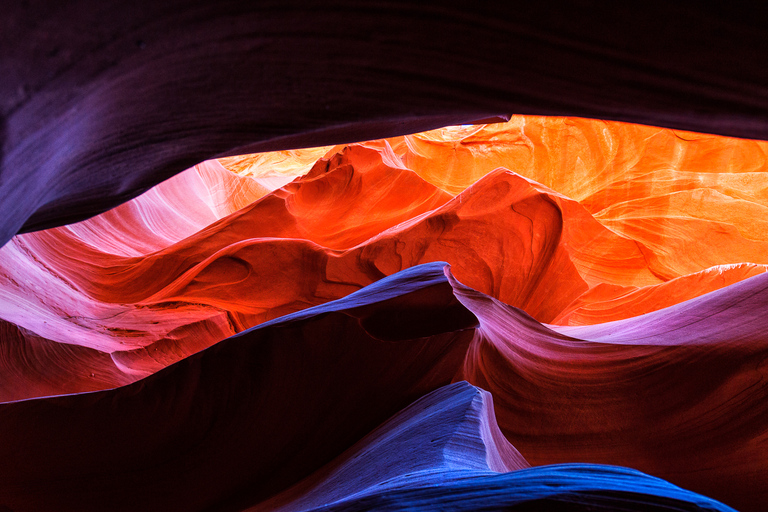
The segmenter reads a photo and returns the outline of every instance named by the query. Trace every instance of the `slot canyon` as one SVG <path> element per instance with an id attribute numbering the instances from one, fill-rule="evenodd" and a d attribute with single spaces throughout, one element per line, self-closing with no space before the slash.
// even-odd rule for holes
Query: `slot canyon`
<path id="1" fill-rule="evenodd" d="M 768 69 L 767 11 L 657 2 L 597 9 L 588 1 L 536 6 L 467 6 L 457 3 L 265 2 L 257 7 L 238 2 L 209 3 L 177 0 L 154 4 L 76 0 L 68 4 L 14 1 L 2 19 L 0 162 L 0 511 L 363 511 L 368 510 L 763 511 L 768 500 Z"/>

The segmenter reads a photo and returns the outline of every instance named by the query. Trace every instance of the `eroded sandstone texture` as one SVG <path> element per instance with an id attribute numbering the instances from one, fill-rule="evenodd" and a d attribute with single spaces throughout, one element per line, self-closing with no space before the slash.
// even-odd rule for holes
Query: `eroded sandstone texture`
<path id="1" fill-rule="evenodd" d="M 453 507 L 458 510 L 589 510 L 593 507 L 628 510 L 759 510 L 768 499 L 768 392 L 765 360 L 768 350 L 768 143 L 614 122 L 514 115 L 507 123 L 457 126 L 382 140 L 205 161 L 112 210 L 83 222 L 15 236 L 0 251 L 0 504 L 12 510 L 285 510 Z"/>

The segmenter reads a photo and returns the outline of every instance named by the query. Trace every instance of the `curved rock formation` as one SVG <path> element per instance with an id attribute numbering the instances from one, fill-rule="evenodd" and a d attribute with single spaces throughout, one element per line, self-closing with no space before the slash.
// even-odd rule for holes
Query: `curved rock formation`
<path id="1" fill-rule="evenodd" d="M 57 342 L 96 349 L 113 361 L 104 378 L 88 379 L 102 372 L 103 363 L 67 359 L 70 372 L 81 375 L 59 388 L 64 393 L 112 387 L 143 377 L 231 335 L 268 320 L 341 297 L 405 268 L 434 260 L 450 262 L 461 282 L 525 311 L 541 321 L 577 325 L 622 319 L 661 309 L 765 271 L 765 241 L 730 234 L 751 229 L 750 217 L 734 217 L 702 264 L 688 248 L 705 244 L 693 235 L 703 222 L 716 227 L 718 223 L 686 216 L 686 202 L 668 203 L 663 218 L 687 227 L 689 235 L 672 239 L 663 236 L 669 223 L 647 221 L 651 235 L 635 240 L 605 227 L 616 221 L 626 227 L 635 218 L 604 214 L 614 206 L 604 207 L 595 218 L 579 203 L 536 182 L 499 167 L 487 173 L 487 168 L 502 160 L 545 178 L 556 173 L 535 159 L 526 164 L 508 154 L 509 139 L 540 129 L 535 147 L 550 155 L 559 145 L 543 145 L 558 132 L 592 137 L 602 127 L 604 140 L 612 140 L 617 155 L 642 139 L 670 139 L 672 131 L 602 122 L 517 118 L 504 125 L 447 129 L 422 136 L 436 148 L 434 169 L 460 165 L 483 177 L 454 196 L 427 181 L 434 177 L 422 160 L 407 168 L 417 136 L 331 148 L 305 175 L 263 196 L 267 189 L 303 169 L 306 162 L 285 153 L 256 157 L 248 171 L 262 182 L 232 174 L 214 161 L 202 164 L 117 209 L 79 224 L 20 236 L 0 251 L 0 318 L 34 334 L 34 345 L 55 352 Z M 655 189 L 631 186 L 638 173 L 657 172 L 641 158 L 614 170 L 614 180 L 585 180 L 569 189 L 586 202 L 609 189 L 618 208 L 629 203 L 614 190 L 621 184 L 650 201 L 661 200 L 669 189 L 682 188 L 696 193 L 740 182 L 724 171 L 697 182 L 688 176 Z M 21 387 L 10 382 L 20 363 L 8 360 L 2 399 L 11 400 L 36 396 L 33 388 L 56 393 L 42 376 L 39 384 Z M 734 153 L 739 141 L 723 138 L 708 143 L 708 156 Z M 719 194 L 700 194 L 702 204 L 712 211 L 731 205 Z M 449 171 L 438 185 L 452 191 L 463 188 L 463 174 Z M 741 201 L 760 209 L 764 198 L 742 184 Z M 757 185 L 760 174 L 722 156 L 723 161 Z M 584 153 L 564 151 L 562 166 L 585 160 Z M 624 160 L 617 157 L 592 169 L 598 174 Z M 752 263 L 703 266 L 721 260 Z M 692 165 L 681 156 L 678 164 L 686 169 Z M 232 164 L 246 169 L 246 158 Z M 691 141 L 681 141 L 679 147 L 690 148 Z"/>
<path id="2" fill-rule="evenodd" d="M 630 318 L 669 307 L 699 295 L 723 288 L 747 278 L 767 272 L 768 266 L 748 263 L 733 265 L 720 265 L 698 272 L 670 280 L 660 284 L 641 287 L 625 287 L 600 284 L 586 292 L 572 303 L 553 320 L 552 324 L 571 325 L 589 325 Z"/>
<path id="3" fill-rule="evenodd" d="M 679 129 L 768 139 L 767 6 L 653 1 L 592 6 L 590 2 L 528 3 L 285 1 L 48 2 L 31 0 L 4 4 L 0 27 L 0 510 L 205 510 L 288 509 L 733 510 L 636 470 L 642 470 L 749 511 L 762 510 L 767 499 L 765 372 L 768 229 L 768 144 L 699 134 Z M 669 129 L 574 118 L 513 117 L 504 125 L 481 126 L 514 113 L 555 114 L 647 123 Z M 457 276 L 445 275 L 436 260 L 449 261 Z M 584 462 L 630 465 L 637 469 L 591 465 Z M 469 121 L 429 133 L 405 134 Z"/>
<path id="4" fill-rule="evenodd" d="M 439 262 L 402 271 L 339 300 L 287 316 L 234 336 L 133 384 L 112 390 L 0 404 L 0 456 L 5 463 L 0 470 L 0 504 L 13 510 L 166 510 L 170 508 L 239 510 L 262 503 L 267 510 L 280 505 L 293 509 L 337 502 L 337 509 L 385 508 L 394 504 L 463 503 L 461 510 L 484 505 L 551 506 L 556 510 L 582 510 L 592 506 L 628 506 L 630 510 L 730 510 L 722 505 L 634 471 L 590 466 L 548 467 L 517 471 L 528 464 L 500 433 L 494 423 L 489 394 L 459 383 L 424 398 L 362 440 L 365 434 L 417 398 L 466 375 L 477 380 L 496 363 L 524 364 L 521 353 L 538 353 L 533 368 L 542 371 L 567 359 L 572 366 L 591 353 L 595 363 L 616 375 L 626 371 L 621 352 L 604 349 L 605 342 L 582 342 L 547 329 L 523 313 L 459 284 Z M 509 393 L 495 389 L 500 431 L 530 447 L 530 457 L 553 457 L 580 445 L 578 415 L 571 425 L 572 443 L 557 443 L 544 431 L 534 436 L 519 435 L 526 425 L 543 420 L 539 412 L 510 418 Z M 714 480 L 742 477 L 742 471 L 759 469 L 764 462 L 753 457 L 740 466 L 724 465 L 703 474 L 695 464 L 675 477 L 721 492 Z M 710 442 L 700 458 L 736 456 L 723 448 L 760 446 L 760 435 Z M 626 347 L 630 363 L 639 351 L 658 352 L 674 342 L 659 328 L 657 346 L 633 346 L 629 338 L 612 347 Z M 764 500 L 761 489 L 742 483 L 738 500 L 748 511 Z M 678 318 L 722 300 L 724 293 L 716 293 L 683 306 Z M 600 454 L 619 464 L 630 452 L 607 441 Z M 752 292 L 754 303 L 765 280 L 759 276 L 743 282 L 736 293 Z M 766 410 L 759 390 L 753 390 L 752 418 L 755 422 Z M 603 405 L 626 411 L 635 401 L 626 393 L 619 402 L 604 398 Z M 753 369 L 734 366 L 720 375 L 749 378 Z M 677 420 L 676 410 L 660 410 L 655 419 Z M 664 447 L 665 430 L 648 440 Z M 670 357 L 667 364 L 683 369 L 688 362 Z M 497 347 L 490 359 L 483 356 L 484 345 Z M 675 384 L 691 389 L 700 383 L 674 380 Z M 696 436 L 678 450 L 700 445 Z M 714 338 L 696 347 L 720 346 Z M 592 419 L 591 425 L 599 436 L 604 430 Z M 701 411 L 720 416 L 721 407 Z M 437 482 L 446 487 L 435 496 Z M 613 380 L 616 390 L 626 383 Z M 541 395 L 527 392 L 529 401 Z M 502 347 L 517 347 L 518 354 Z M 548 381 L 538 380 L 538 390 Z"/>
<path id="5" fill-rule="evenodd" d="M 294 487 L 248 510 L 253 512 L 271 510 L 374 510 L 398 508 L 421 509 L 449 508 L 453 510 L 522 510 L 543 509 L 559 511 L 593 510 L 597 507 L 626 510 L 732 510 L 725 506 L 637 472 L 615 467 L 588 465 L 547 466 L 531 469 L 522 457 L 497 430 L 490 394 L 463 382 L 438 389 L 418 400 L 372 432 L 328 465 Z"/>
<path id="6" fill-rule="evenodd" d="M 647 1 L 642 4 L 593 7 L 573 3 L 510 5 L 495 2 L 468 7 L 464 2 L 390 2 L 362 6 L 348 0 L 314 3 L 292 1 L 253 5 L 232 1 L 214 5 L 196 0 L 173 0 L 159 5 L 121 0 L 106 5 L 95 0 L 79 0 L 65 4 L 16 2 L 9 6 L 4 17 L 0 58 L 5 72 L 0 88 L 0 176 L 0 210 L 5 214 L 0 239 L 3 244 L 18 232 L 53 227 L 84 219 L 117 205 L 194 164 L 225 153 L 234 154 L 326 145 L 400 135 L 494 116 L 521 113 L 598 117 L 753 138 L 768 138 L 768 72 L 759 65 L 768 55 L 763 29 L 768 9 L 758 2 L 733 8 L 712 4 Z"/>
<path id="7" fill-rule="evenodd" d="M 459 382 L 437 389 L 408 406 L 347 450 L 332 462 L 291 488 L 249 510 L 306 510 L 327 506 L 336 506 L 352 497 L 356 500 L 374 495 L 388 495 L 396 489 L 442 484 L 454 478 L 468 478 L 512 471 L 530 467 L 516 449 L 503 437 L 496 424 L 492 399 L 488 393 L 463 382 Z"/>
<path id="8" fill-rule="evenodd" d="M 53 231 L 65 239 L 61 242 L 69 246 L 81 243 L 106 254 L 129 257 L 144 256 L 166 248 L 200 231 L 211 224 L 237 211 L 279 187 L 272 187 L 264 180 L 240 178 L 214 160 L 201 163 L 189 170 L 168 180 L 135 199 L 84 222 L 69 225 Z"/>
<path id="9" fill-rule="evenodd" d="M 257 503 L 310 474 L 415 399 L 449 382 L 459 368 L 476 320 L 455 299 L 439 264 L 429 268 L 408 271 L 336 302 L 290 316 L 233 337 L 134 384 L 107 391 L 0 404 L 0 459 L 0 504 L 14 510 L 149 510 L 226 508 Z M 402 312 L 425 321 L 413 326 L 391 323 Z"/>
<path id="10" fill-rule="evenodd" d="M 655 312 L 624 320 L 583 327 L 544 326 L 523 312 L 470 289 L 451 279 L 458 298 L 478 319 L 479 323 L 460 377 L 493 393 L 500 429 L 533 465 L 579 460 L 626 465 L 716 497 L 743 510 L 754 510 L 768 495 L 764 480 L 765 425 L 768 420 L 766 370 L 768 321 L 764 314 L 768 293 L 768 274 L 761 274 L 700 297 Z"/>
<path id="11" fill-rule="evenodd" d="M 136 377 L 123 371 L 116 366 L 109 354 L 92 348 L 56 342 L 46 339 L 8 322 L 0 321 L 0 359 L 3 377 L 0 381 L 0 400 L 5 401 L 100 390 L 127 384 L 134 381 Z"/>

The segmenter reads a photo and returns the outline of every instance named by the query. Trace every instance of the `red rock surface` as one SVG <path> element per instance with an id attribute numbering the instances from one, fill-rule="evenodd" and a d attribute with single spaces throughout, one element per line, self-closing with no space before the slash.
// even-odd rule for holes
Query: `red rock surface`
<path id="1" fill-rule="evenodd" d="M 768 495 L 765 479 L 765 430 L 768 417 L 765 402 L 768 392 L 765 382 L 768 341 L 764 310 L 768 294 L 768 274 L 762 274 L 714 292 L 646 315 L 592 326 L 562 327 L 542 325 L 524 312 L 451 281 L 458 298 L 478 319 L 479 323 L 459 377 L 492 392 L 500 429 L 532 465 L 569 461 L 612 463 L 636 468 L 721 500 L 741 510 L 757 510 Z"/>
<path id="2" fill-rule="evenodd" d="M 261 2 L 172 0 L 164 2 L 73 0 L 69 2 L 14 2 L 6 6 L 0 33 L 0 60 L 4 71 L 0 86 L 0 212 L 0 245 L 18 233 L 54 227 L 84 219 L 114 207 L 199 162 L 218 156 L 337 144 L 406 134 L 491 117 L 525 113 L 610 119 L 744 137 L 768 139 L 768 70 L 759 64 L 768 60 L 764 31 L 768 8 L 760 2 L 729 4 L 651 0 L 606 6 L 568 2 L 542 3 L 403 1 L 360 3 L 351 0 Z"/>
<path id="3" fill-rule="evenodd" d="M 330 483 L 333 471 L 360 473 L 342 459 L 321 468 L 411 401 L 452 381 L 465 380 L 492 393 L 500 433 L 533 465 L 576 462 L 629 466 L 748 510 L 767 499 L 762 378 L 766 344 L 763 315 L 768 239 L 762 215 L 768 206 L 765 143 L 608 122 L 529 116 L 494 125 L 462 126 L 377 141 L 205 162 L 114 210 L 78 224 L 17 236 L 0 250 L 0 326 L 4 342 L 0 356 L 0 398 L 6 411 L 7 461 L 28 453 L 37 442 L 49 463 L 32 458 L 10 474 L 0 504 L 25 510 L 94 508 L 81 495 L 117 509 L 221 506 L 240 510 L 273 499 L 262 507 L 343 500 L 363 490 Z M 130 484 L 147 487 L 126 503 L 126 488 L 112 489 L 118 473 L 103 470 L 114 449 Z M 63 481 L 60 472 L 85 432 L 104 431 Z M 162 500 L 153 500 L 170 472 L 191 486 L 208 487 L 189 494 L 179 485 Z M 432 274 L 411 268 L 443 260 L 451 265 L 450 285 Z M 299 454 L 295 442 L 330 437 L 326 448 Z M 223 423 L 208 442 L 197 431 L 221 416 Z M 156 417 L 164 430 L 157 440 L 146 438 Z M 50 425 L 18 430 L 34 417 L 45 418 Z M 114 448 L 112 439 L 127 437 L 134 451 Z M 270 452 L 257 468 L 245 469 L 249 459 Z M 223 405 L 241 384 L 247 396 Z M 244 450 L 232 467 L 224 468 L 238 446 Z M 387 388 L 393 396 L 366 402 L 366 393 L 380 396 Z M 328 371 L 336 384 L 321 384 Z M 324 413 L 328 400 L 341 402 Z"/>
<path id="4" fill-rule="evenodd" d="M 9 463 L 0 468 L 0 499 L 13 510 L 65 510 L 203 508 L 246 509 L 272 497 L 263 507 L 324 503 L 377 492 L 364 484 L 386 483 L 378 492 L 398 492 L 398 486 L 380 471 L 365 476 L 365 456 L 388 466 L 392 478 L 402 478 L 400 487 L 429 484 L 433 492 L 452 481 L 518 469 L 530 462 L 539 465 L 571 458 L 620 465 L 634 465 L 747 510 L 758 510 L 767 495 L 760 476 L 766 472 L 764 426 L 767 413 L 764 369 L 749 362 L 766 357 L 766 318 L 759 309 L 766 302 L 766 273 L 651 315 L 599 326 L 549 328 L 523 312 L 460 284 L 441 263 L 434 263 L 405 270 L 339 300 L 279 319 L 228 339 L 138 382 L 112 390 L 0 404 L 0 456 Z M 430 400 L 421 401 L 353 447 L 364 435 L 414 399 L 453 381 L 466 379 L 491 390 L 498 427 L 491 418 L 490 396 L 476 389 L 441 404 L 448 416 L 408 423 Z M 629 500 L 637 500 L 641 482 L 634 482 Z M 580 490 L 595 489 L 596 481 L 588 478 Z M 522 489 L 526 500 L 538 495 Z M 562 485 L 562 476 L 548 485 Z"/>
<path id="5" fill-rule="evenodd" d="M 694 134 L 680 129 L 768 140 L 768 6 L 757 2 L 555 2 L 311 2 L 27 0 L 4 3 L 0 26 L 0 510 L 245 510 L 252 507 L 348 511 L 370 509 L 720 511 L 734 509 L 633 469 L 573 463 L 574 459 L 633 465 L 749 511 L 763 511 L 766 503 L 765 325 L 766 143 Z M 674 129 L 560 118 L 514 117 L 507 127 L 456 127 L 405 137 L 412 132 L 527 112 L 621 120 Z M 283 152 L 199 164 L 194 175 L 175 177 L 143 198 L 107 212 L 185 170 L 210 158 L 276 150 Z M 410 267 L 437 258 L 449 260 L 460 280 L 449 286 L 440 264 Z M 500 421 L 496 422 L 488 392 L 454 381 L 463 377 L 490 388 Z M 292 171 L 301 176 L 323 155 L 311 176 L 282 188 Z M 569 464 L 526 468 L 520 454 L 535 464 L 564 460 Z M 392 136 L 387 143 L 332 146 Z"/>
<path id="6" fill-rule="evenodd" d="M 68 366 L 79 376 L 58 390 L 63 393 L 113 387 L 145 376 L 233 334 L 267 320 L 341 297 L 407 267 L 431 261 L 449 261 L 461 282 L 526 311 L 539 321 L 579 325 L 627 318 L 669 306 L 765 271 L 767 253 L 758 214 L 764 208 L 762 164 L 765 144 L 711 136 L 682 136 L 670 130 L 588 120 L 515 117 L 508 123 L 445 129 L 381 141 L 223 161 L 244 176 L 233 174 L 216 162 L 206 162 L 119 208 L 79 224 L 19 236 L 0 251 L 2 319 L 34 335 L 36 350 L 57 351 L 61 343 L 98 350 L 102 362 L 95 365 L 88 356 Z M 1 397 L 7 400 L 39 396 L 36 385 L 15 385 L 9 377 Z M 326 152 L 306 174 L 268 194 L 269 189 L 306 170 L 308 157 Z M 718 210 L 729 212 L 735 200 L 747 214 L 712 220 Z M 583 180 L 561 179 L 562 169 L 582 166 Z M 684 192 L 694 194 L 698 202 L 668 199 Z M 41 394 L 57 393 L 40 378 Z M 500 166 L 501 162 L 529 176 L 523 177 Z M 10 377 L 19 361 L 7 361 Z M 557 192 L 533 180 L 538 179 L 562 190 Z M 657 156 L 659 152 L 677 157 L 674 161 Z M 710 166 L 697 174 L 692 170 L 706 163 Z M 672 237 L 670 225 L 683 226 Z"/>

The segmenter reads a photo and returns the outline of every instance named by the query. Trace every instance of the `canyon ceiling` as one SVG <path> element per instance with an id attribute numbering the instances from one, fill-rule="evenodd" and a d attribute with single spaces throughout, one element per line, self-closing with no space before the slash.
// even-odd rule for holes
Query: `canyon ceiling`
<path id="1" fill-rule="evenodd" d="M 578 2 L 127 2 L 12 0 L 0 16 L 0 468 L 0 510 L 501 510 L 759 510 L 768 498 L 768 316 L 768 65 L 768 7 L 761 4 L 645 1 L 641 4 Z"/>

